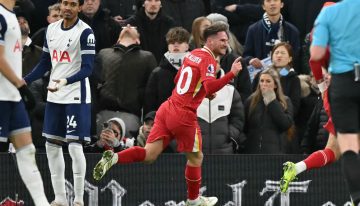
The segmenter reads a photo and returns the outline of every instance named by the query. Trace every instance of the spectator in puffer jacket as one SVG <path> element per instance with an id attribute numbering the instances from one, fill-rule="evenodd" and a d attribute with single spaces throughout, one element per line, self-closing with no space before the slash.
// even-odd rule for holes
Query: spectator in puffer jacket
<path id="1" fill-rule="evenodd" d="M 199 125 L 201 129 L 203 140 L 202 145 L 204 154 L 232 154 L 240 152 L 244 146 L 243 144 L 246 138 L 243 132 L 245 121 L 244 107 L 240 95 L 233 85 L 228 84 L 218 91 L 213 99 L 205 98 L 197 109 L 197 113 Z M 225 73 L 218 64 L 217 69 L 217 74 L 218 78 L 223 77 Z"/>
<path id="2" fill-rule="evenodd" d="M 157 65 L 155 57 L 149 52 L 140 49 L 139 42 L 140 37 L 137 29 L 129 25 L 121 31 L 117 44 L 111 48 L 101 50 L 97 56 L 94 67 L 95 72 L 101 74 L 100 76 L 99 104 L 100 110 L 105 110 L 125 112 L 136 115 L 140 119 L 142 109 L 144 102 L 144 94 L 146 85 L 149 77 L 152 71 Z"/>

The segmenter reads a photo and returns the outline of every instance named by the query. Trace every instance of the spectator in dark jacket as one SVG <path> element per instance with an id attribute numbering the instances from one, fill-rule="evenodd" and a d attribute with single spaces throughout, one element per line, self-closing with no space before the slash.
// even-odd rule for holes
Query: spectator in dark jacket
<path id="1" fill-rule="evenodd" d="M 79 15 L 80 20 L 81 19 L 91 27 L 94 33 L 96 41 L 96 52 L 98 52 L 104 48 L 108 48 L 112 46 L 116 43 L 118 36 L 120 32 L 120 26 L 110 15 L 110 10 L 102 8 L 100 0 L 84 0 L 84 3 L 82 7 L 82 11 Z"/>
<path id="2" fill-rule="evenodd" d="M 34 144 L 38 151 L 46 153 L 45 146 L 46 138 L 42 136 L 44 118 L 46 102 L 47 102 L 47 94 L 48 90 L 47 88 L 49 81 L 50 74 L 48 71 L 42 78 L 35 81 L 30 84 L 29 88 L 33 94 L 36 100 L 36 106 L 32 111 L 30 115 L 32 134 Z"/>
<path id="3" fill-rule="evenodd" d="M 271 67 L 275 69 L 279 74 L 282 87 L 284 94 L 289 97 L 291 101 L 293 106 L 294 118 L 296 118 L 300 107 L 301 99 L 301 89 L 300 80 L 295 71 L 293 67 L 293 58 L 294 58 L 291 45 L 285 42 L 281 42 L 274 46 L 271 53 L 272 66 Z M 259 79 L 259 75 L 257 75 L 253 82 L 253 90 L 256 90 Z"/>
<path id="4" fill-rule="evenodd" d="M 162 2 L 162 9 L 165 14 L 173 18 L 175 22 L 175 26 L 180 26 L 184 28 L 188 31 L 191 32 L 192 23 L 195 18 L 206 15 L 205 9 L 204 2 L 199 0 L 166 0 Z"/>
<path id="5" fill-rule="evenodd" d="M 188 31 L 181 27 L 175 27 L 170 29 L 166 36 L 166 40 L 168 44 L 168 51 L 164 55 L 160 63 L 159 67 L 155 68 L 151 74 L 149 78 L 147 86 L 145 92 L 145 101 L 144 112 L 145 114 L 151 111 L 156 111 L 162 103 L 170 97 L 173 90 L 175 86 L 174 79 L 178 71 L 189 48 L 189 41 L 190 35 Z"/>
<path id="6" fill-rule="evenodd" d="M 51 5 L 48 7 L 48 11 L 47 22 L 50 24 L 55 22 L 61 19 L 62 18 L 62 14 L 60 12 L 60 3 L 56 3 L 56 4 Z M 39 29 L 31 36 L 33 43 L 41 48 L 43 47 L 47 27 L 43 27 Z"/>
<path id="7" fill-rule="evenodd" d="M 136 1 L 139 1 L 137 0 L 102 0 L 102 4 L 103 6 L 111 11 L 111 15 L 117 23 L 122 24 L 124 20 L 128 18 L 134 14 L 136 10 Z"/>
<path id="8" fill-rule="evenodd" d="M 154 57 L 150 52 L 141 50 L 139 44 L 139 34 L 135 28 L 129 25 L 124 28 L 120 34 L 118 42 L 114 47 L 101 50 L 97 56 L 94 67 L 95 72 L 101 74 L 101 86 L 99 96 L 99 103 L 100 109 L 114 111 L 121 111 L 131 113 L 140 118 L 142 109 L 144 102 L 144 94 L 146 85 L 149 77 L 152 71 L 156 66 L 156 61 Z"/>
<path id="9" fill-rule="evenodd" d="M 236 36 L 240 43 L 244 44 L 246 36 L 247 31 L 249 26 L 260 19 L 263 12 L 261 5 L 259 5 L 260 0 L 213 0 L 212 7 L 213 11 L 221 14 L 225 16 L 229 19 L 230 29 Z"/>
<path id="10" fill-rule="evenodd" d="M 202 145 L 204 154 L 233 154 L 239 152 L 244 146 L 244 142 L 246 138 L 243 132 L 245 121 L 244 107 L 239 94 L 233 86 L 228 84 L 217 92 L 215 98 L 211 99 L 205 98 L 200 105 L 197 110 L 198 121 L 200 126 L 203 139 Z M 218 77 L 224 76 L 225 73 L 223 69 L 218 69 Z M 219 64 L 217 68 L 221 68 Z"/>
<path id="11" fill-rule="evenodd" d="M 293 47 L 294 60 L 296 64 L 300 49 L 299 32 L 297 28 L 285 20 L 280 12 L 282 7 L 284 6 L 283 0 L 274 0 L 276 1 L 263 0 L 263 8 L 265 12 L 262 19 L 255 23 L 250 26 L 247 33 L 245 44 L 245 49 L 243 55 L 248 65 L 251 65 L 256 68 L 262 68 L 261 60 L 266 58 L 270 56 L 270 53 L 274 45 L 279 42 L 287 42 Z"/>
<path id="12" fill-rule="evenodd" d="M 267 69 L 261 72 L 259 83 L 256 90 L 245 102 L 245 112 L 246 116 L 245 125 L 245 132 L 247 139 L 245 146 L 246 153 L 273 154 L 284 154 L 288 140 L 291 136 L 293 132 L 293 111 L 292 104 L 289 98 L 283 94 L 278 72 L 273 69 Z"/>
<path id="13" fill-rule="evenodd" d="M 28 23 L 27 19 L 23 13 L 17 13 L 17 18 L 20 26 L 21 36 L 21 45 L 23 46 L 22 51 L 22 75 L 24 76 L 31 72 L 31 71 L 38 62 L 42 53 L 42 48 L 39 47 L 33 44 L 31 38 L 29 37 L 30 31 L 29 23 Z"/>
<path id="14" fill-rule="evenodd" d="M 170 17 L 164 14 L 161 10 L 161 0 L 144 0 L 142 7 L 136 13 L 136 14 L 129 18 L 125 21 L 125 25 L 129 24 L 133 26 L 136 26 L 140 34 L 140 44 L 142 49 L 153 53 L 158 63 L 159 63 L 162 57 L 167 50 L 167 44 L 165 38 L 165 36 L 169 29 L 175 25 L 174 20 Z"/>

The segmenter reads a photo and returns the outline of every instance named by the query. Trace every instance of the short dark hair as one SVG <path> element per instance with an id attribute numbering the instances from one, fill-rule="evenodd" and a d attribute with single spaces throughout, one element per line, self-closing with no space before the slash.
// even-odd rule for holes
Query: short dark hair
<path id="1" fill-rule="evenodd" d="M 80 6 L 84 4 L 84 0 L 78 0 Z M 57 1 L 60 3 L 62 3 L 62 0 Z"/>
<path id="2" fill-rule="evenodd" d="M 264 5 L 265 0 L 261 0 L 261 5 Z M 280 0 L 280 1 L 284 3 L 284 0 Z"/>
<path id="3" fill-rule="evenodd" d="M 208 37 L 215 35 L 219 32 L 225 31 L 229 37 L 228 30 L 229 30 L 229 26 L 226 23 L 222 22 L 214 22 L 214 23 L 204 30 L 203 36 L 205 41 L 209 38 Z"/>
<path id="4" fill-rule="evenodd" d="M 182 27 L 175 27 L 173 28 L 172 28 L 167 32 L 166 37 L 167 44 L 171 44 L 176 42 L 180 43 L 184 43 L 184 42 L 188 43 L 190 38 L 190 34 L 187 30 Z"/>

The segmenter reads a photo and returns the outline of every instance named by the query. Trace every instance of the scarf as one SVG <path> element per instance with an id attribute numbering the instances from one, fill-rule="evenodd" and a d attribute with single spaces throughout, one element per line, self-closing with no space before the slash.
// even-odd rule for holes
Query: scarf
<path id="1" fill-rule="evenodd" d="M 179 53 L 170 53 L 169 51 L 164 54 L 165 57 L 169 62 L 172 66 L 178 70 L 181 66 L 183 62 L 185 55 L 189 52 Z"/>
<path id="2" fill-rule="evenodd" d="M 278 22 L 273 24 L 270 20 L 267 14 L 268 13 L 264 13 L 262 21 L 264 27 L 267 32 L 265 42 L 265 50 L 266 54 L 270 55 L 270 53 L 274 45 L 275 45 L 279 42 L 280 42 L 284 41 L 283 28 L 283 16 L 281 15 L 279 20 Z"/>

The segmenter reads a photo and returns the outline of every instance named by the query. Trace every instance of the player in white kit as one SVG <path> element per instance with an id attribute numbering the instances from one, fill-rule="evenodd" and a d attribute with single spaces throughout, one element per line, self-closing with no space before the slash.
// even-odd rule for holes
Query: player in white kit
<path id="1" fill-rule="evenodd" d="M 55 196 L 55 200 L 50 204 L 53 206 L 67 206 L 69 200 L 66 199 L 65 183 L 65 166 L 62 147 L 67 142 L 69 152 L 72 159 L 72 167 L 73 173 L 75 198 L 73 202 L 73 206 L 83 206 L 84 185 L 86 169 L 86 160 L 83 151 L 82 143 L 85 141 L 90 141 L 91 111 L 91 104 L 90 87 L 88 77 L 92 73 L 95 51 L 95 40 L 93 32 L 88 25 L 78 18 L 78 14 L 81 10 L 82 0 L 61 0 L 61 7 L 62 19 L 49 25 L 47 29 L 41 60 L 31 73 L 24 78 L 27 84 L 43 76 L 45 72 L 51 70 L 48 90 L 47 102 L 45 112 L 43 134 L 47 139 L 46 146 L 46 150 L 53 188 Z"/>
<path id="2" fill-rule="evenodd" d="M 15 4 L 15 0 L 0 0 L 0 115 L 0 142 L 12 142 L 16 150 L 16 158 L 19 171 L 22 179 L 30 193 L 36 206 L 48 206 L 49 204 L 45 195 L 41 176 L 36 164 L 35 155 L 35 148 L 32 142 L 31 133 L 30 121 L 25 107 L 29 109 L 33 108 L 35 100 L 24 82 L 21 78 L 22 74 L 22 54 L 21 35 L 18 22 L 13 10 Z"/>

